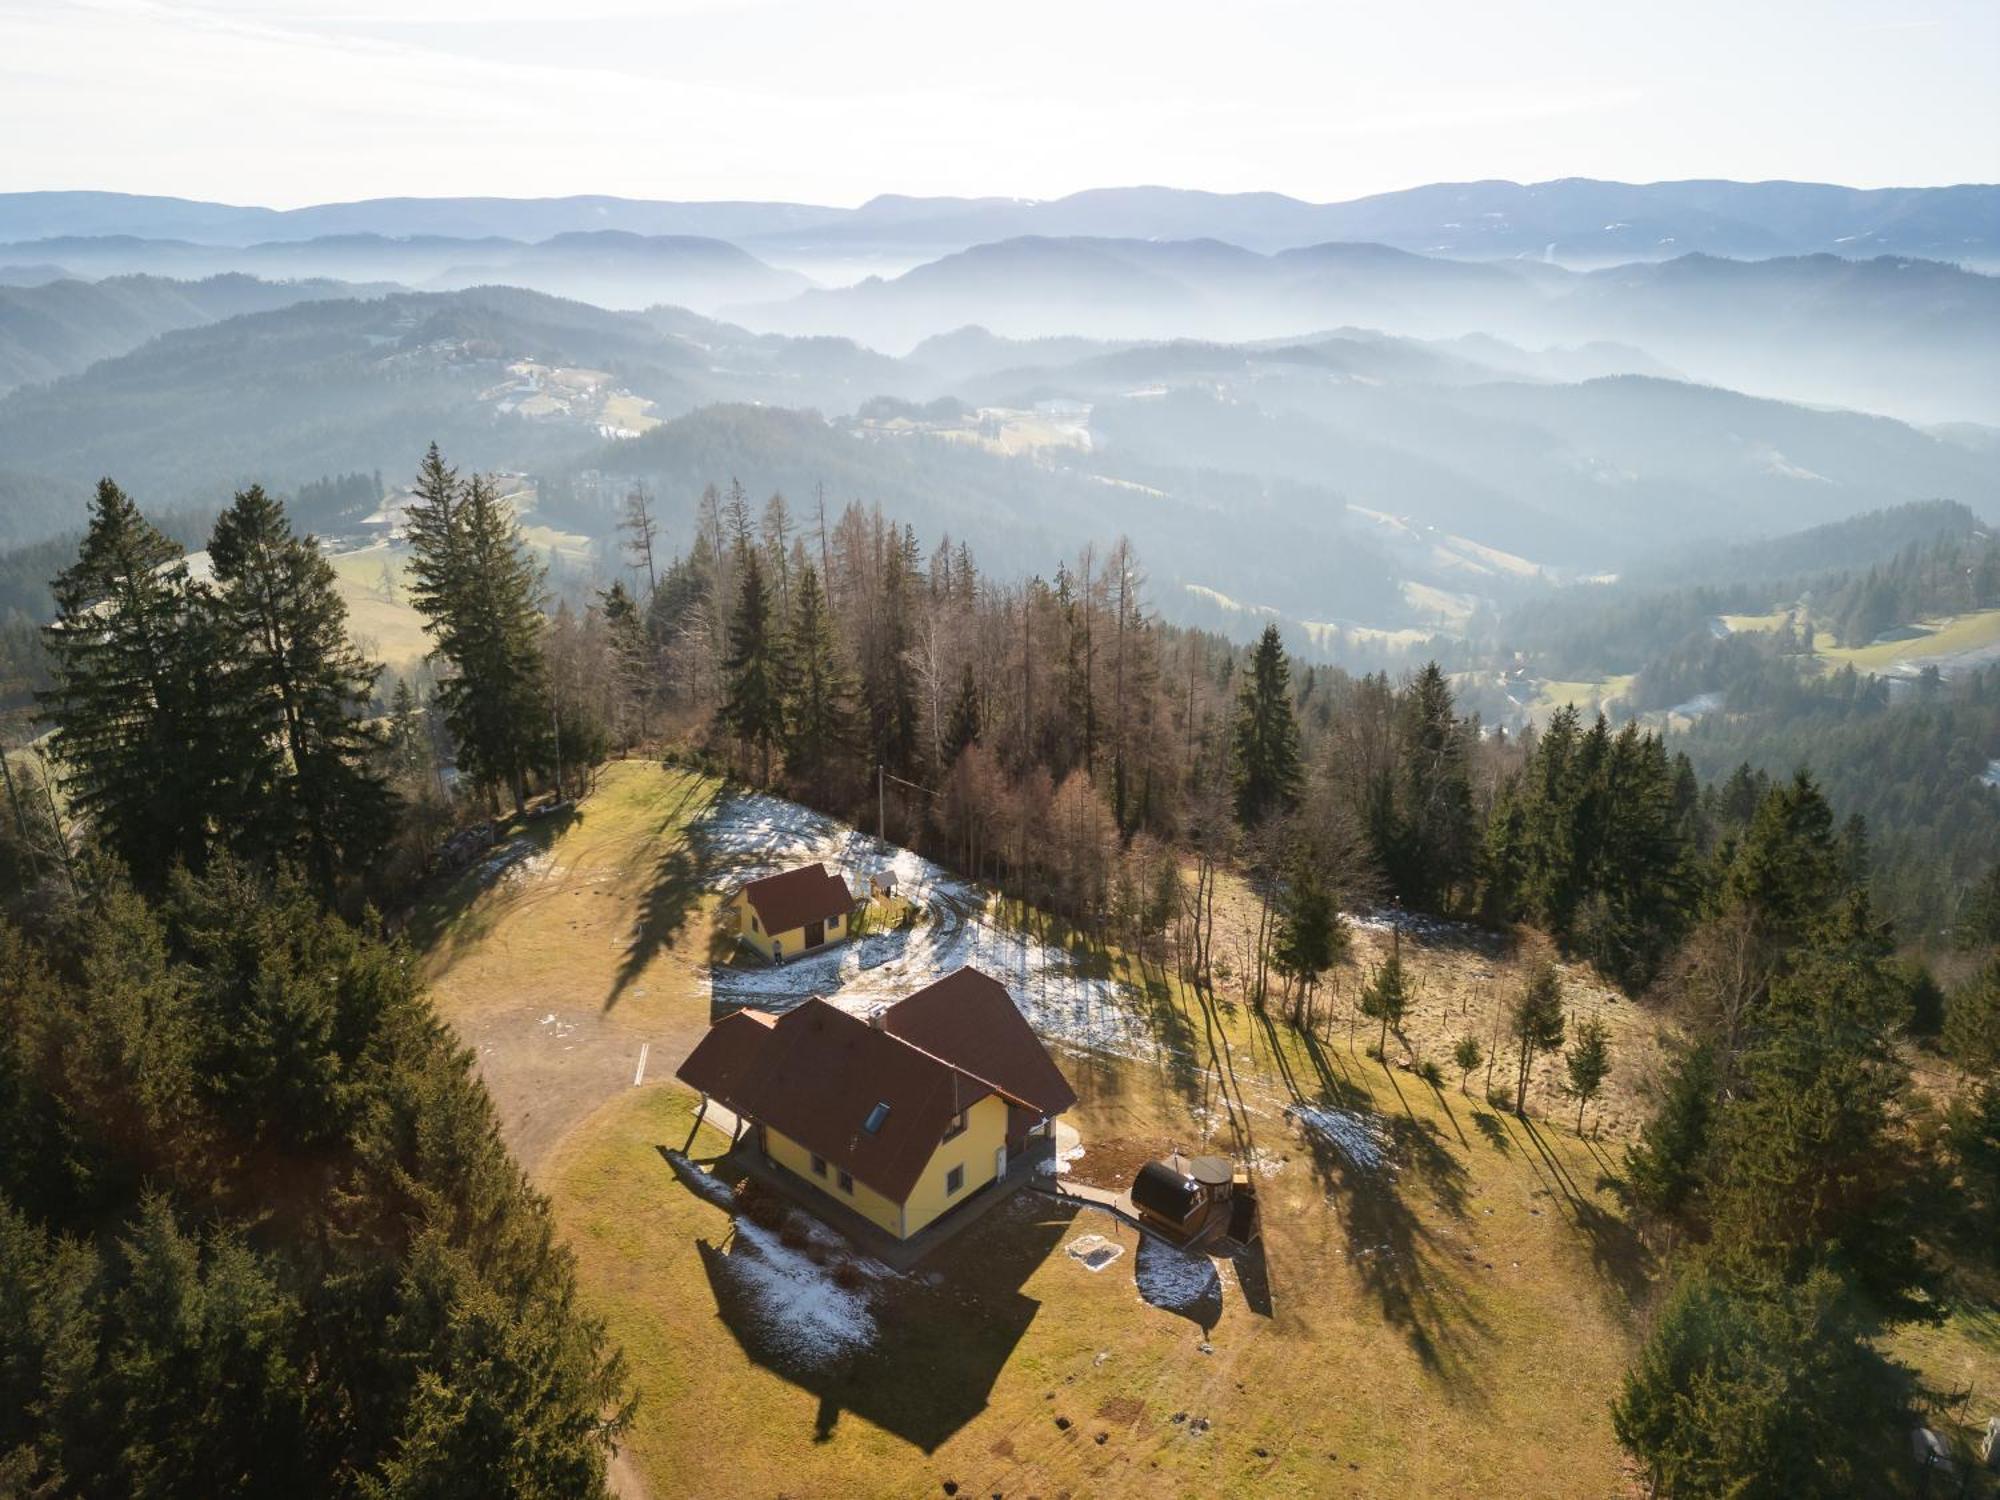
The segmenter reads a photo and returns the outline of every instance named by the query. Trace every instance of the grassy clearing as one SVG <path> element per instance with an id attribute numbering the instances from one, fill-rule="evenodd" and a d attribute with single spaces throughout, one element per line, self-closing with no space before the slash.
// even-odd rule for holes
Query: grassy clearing
<path id="1" fill-rule="evenodd" d="M 1885 672 L 1901 667 L 1913 667 L 1967 653 L 2000 649 L 2000 610 L 1987 610 L 1918 622 L 1928 633 L 1906 640 L 1881 642 L 1859 647 L 1843 648 L 1831 645 L 1831 637 L 1821 633 L 1819 655 L 1830 669 L 1852 664 L 1859 671 Z"/>
<path id="2" fill-rule="evenodd" d="M 1609 711 L 1622 700 L 1629 691 L 1633 678 L 1632 673 L 1589 681 L 1544 680 L 1540 683 L 1537 694 L 1527 705 L 1528 711 L 1537 724 L 1544 724 L 1561 708 L 1573 704 L 1586 719 L 1601 711 Z"/>
<path id="3" fill-rule="evenodd" d="M 661 419 L 648 413 L 654 403 L 649 399 L 626 392 L 620 392 L 606 397 L 599 420 L 641 434 L 661 424 Z"/>
<path id="4" fill-rule="evenodd" d="M 1613 1495 L 1627 1492 L 1607 1413 L 1657 1267 L 1617 1207 L 1618 1142 L 1642 1107 L 1634 1093 L 1605 1101 L 1602 1140 L 1576 1138 L 1550 1069 L 1533 1096 L 1554 1118 L 1525 1122 L 1459 1093 L 1455 1072 L 1440 1091 L 1364 1055 L 1372 1036 L 1339 1021 L 1318 1041 L 1229 1003 L 1205 1004 L 1154 966 L 1083 941 L 1040 913 L 1007 913 L 1090 971 L 1126 980 L 1158 1049 L 1140 1057 L 1060 1055 L 1079 1093 L 1080 1179 L 1114 1182 L 1166 1147 L 1209 1144 L 1259 1163 L 1267 1242 L 1263 1267 L 1231 1268 L 1219 1307 L 1195 1319 L 1142 1302 L 1134 1285 L 1135 1234 L 1101 1214 L 1023 1193 L 881 1294 L 876 1348 L 833 1369 L 798 1369 L 767 1348 L 720 1267 L 730 1248 L 730 1216 L 680 1185 L 658 1152 L 686 1143 L 695 1101 L 670 1075 L 710 1020 L 705 975 L 718 877 L 701 842 L 701 816 L 721 790 L 714 780 L 637 762 L 612 765 L 574 814 L 510 829 L 502 866 L 469 874 L 437 897 L 412 926 L 441 1008 L 479 1058 L 511 1145 L 552 1200 L 588 1298 L 625 1348 L 644 1401 L 623 1465 L 657 1495 L 936 1495 L 949 1479 L 966 1495 Z M 1410 1044 L 1427 1057 L 1518 977 L 1523 953 L 1405 943 L 1418 997 Z M 2000 1347 L 1989 1319 L 1963 1313 L 1942 1329 L 1899 1332 L 1892 1346 L 1936 1388 L 2000 1389 Z M 1362 1168 L 1286 1116 L 1297 1101 L 1372 1119 L 1394 1170 Z M 1575 975 L 1576 994 L 1621 1024 L 1614 1088 L 1640 1072 L 1645 1015 L 1628 1002 L 1606 1002 Z M 1085 1232 L 1115 1240 L 1126 1253 L 1102 1272 L 1087 1272 L 1063 1248 Z M 1366 930 L 1338 986 L 1356 986 L 1386 940 Z M 644 1086 L 632 1086 L 640 1047 L 651 1048 Z"/>
<path id="5" fill-rule="evenodd" d="M 1277 1162 L 1262 1188 L 1267 1224 L 1263 1279 L 1233 1271 L 1208 1325 L 1139 1300 L 1131 1271 L 1140 1252 L 1134 1232 L 1106 1216 L 1027 1193 L 975 1225 L 883 1295 L 879 1346 L 836 1370 L 791 1369 L 764 1347 L 713 1268 L 731 1219 L 675 1181 L 655 1148 L 685 1143 L 694 1100 L 673 1084 L 632 1091 L 596 1112 L 559 1147 L 546 1174 L 587 1290 L 626 1349 L 645 1394 L 630 1454 L 657 1493 L 864 1495 L 936 1493 L 947 1479 L 969 1494 L 1268 1495 L 1522 1493 L 1600 1497 L 1617 1489 L 1620 1467 L 1601 1400 L 1571 1394 L 1609 1390 L 1627 1355 L 1630 1295 L 1644 1264 L 1605 1206 L 1598 1159 L 1576 1141 L 1397 1082 L 1372 1064 L 1341 1057 L 1334 1076 L 1385 1110 L 1401 1170 L 1367 1175 L 1330 1151 L 1314 1154 L 1281 1119 L 1252 1120 Z M 1191 1139 L 1200 1128 L 1175 1080 L 1146 1064 L 1078 1065 L 1083 1138 Z M 1126 1251 L 1103 1272 L 1088 1273 L 1063 1247 L 1082 1233 L 1101 1233 Z M 697 1156 L 721 1148 L 713 1135 L 694 1143 Z M 1213 1424 L 1197 1435 L 1175 1413 Z"/>
<path id="6" fill-rule="evenodd" d="M 1792 617 L 1793 610 L 1778 610 L 1763 614 L 1727 614 L 1719 617 L 1731 633 L 1771 633 L 1776 631 Z"/>
<path id="7" fill-rule="evenodd" d="M 378 542 L 370 547 L 328 555 L 335 572 L 338 590 L 348 610 L 351 632 L 367 653 L 393 670 L 408 670 L 430 651 L 432 642 L 424 630 L 424 619 L 408 602 L 407 549 Z"/>

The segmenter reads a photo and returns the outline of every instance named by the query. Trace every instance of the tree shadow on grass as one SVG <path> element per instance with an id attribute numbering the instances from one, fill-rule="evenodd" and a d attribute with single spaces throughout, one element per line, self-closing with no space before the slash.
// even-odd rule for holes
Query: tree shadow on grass
<path id="1" fill-rule="evenodd" d="M 506 908 L 498 903 L 477 914 L 471 910 L 481 897 L 504 888 L 524 862 L 548 851 L 569 830 L 582 823 L 586 814 L 574 803 L 565 803 L 555 810 L 501 824 L 492 846 L 460 873 L 440 882 L 433 894 L 418 904 L 404 928 L 404 936 L 415 951 L 453 957 L 476 945 L 491 933 Z"/>
<path id="2" fill-rule="evenodd" d="M 1361 1165 L 1316 1132 L 1304 1132 L 1315 1177 L 1343 1207 L 1338 1219 L 1347 1243 L 1347 1259 L 1363 1290 L 1373 1299 L 1386 1322 L 1402 1335 L 1425 1370 L 1441 1382 L 1454 1399 L 1484 1406 L 1492 1394 L 1477 1365 L 1480 1352 L 1494 1337 L 1475 1290 L 1465 1281 L 1464 1261 L 1409 1207 L 1403 1186 L 1388 1166 Z M 1404 1158 L 1406 1175 L 1429 1189 L 1444 1212 L 1462 1220 L 1465 1210 L 1464 1168 L 1430 1130 L 1406 1121 L 1387 1121 L 1394 1155 Z"/>
<path id="3" fill-rule="evenodd" d="M 1162 1074 L 1174 1091 L 1190 1104 L 1199 1103 L 1205 1082 L 1197 1058 L 1198 1041 L 1193 1022 L 1164 966 L 1150 967 L 1142 957 L 1137 963 L 1140 980 L 1137 991 L 1156 1044 L 1156 1055 Z"/>
<path id="4" fill-rule="evenodd" d="M 631 938 L 602 1008 L 607 1011 L 613 1009 L 654 959 L 678 939 L 710 883 L 711 877 L 707 823 L 720 800 L 719 792 L 709 790 L 699 811 L 689 815 L 699 797 L 700 780 L 689 778 L 683 782 L 677 802 L 663 810 L 656 832 L 666 841 L 654 859 Z"/>
<path id="5" fill-rule="evenodd" d="M 1636 1308 L 1646 1296 L 1656 1269 L 1656 1257 L 1624 1217 L 1604 1207 L 1596 1193 L 1605 1183 L 1601 1176 L 1593 1188 L 1586 1192 L 1531 1118 L 1515 1117 L 1505 1121 L 1504 1128 L 1525 1140 L 1524 1157 L 1571 1228 L 1576 1230 L 1587 1246 L 1598 1278 L 1616 1294 L 1624 1310 Z"/>
<path id="6" fill-rule="evenodd" d="M 731 1262 L 755 1251 L 734 1236 L 719 1244 L 697 1241 L 719 1316 L 751 1360 L 819 1398 L 813 1438 L 830 1440 L 843 1413 L 852 1413 L 931 1453 L 986 1408 L 994 1384 L 1041 1307 L 1019 1289 L 1069 1234 L 1076 1210 L 1042 1193 L 1025 1192 L 996 1209 L 966 1233 L 938 1248 L 907 1274 L 869 1283 L 866 1294 L 876 1327 L 874 1342 L 854 1352 L 819 1363 L 801 1359 L 775 1332 L 748 1279 Z"/>
<path id="7" fill-rule="evenodd" d="M 1361 1285 L 1377 1305 L 1386 1321 L 1402 1334 L 1426 1371 L 1440 1380 L 1455 1398 L 1483 1406 L 1491 1394 L 1476 1366 L 1478 1351 L 1494 1337 L 1456 1256 L 1410 1206 L 1406 1194 L 1417 1186 L 1430 1193 L 1438 1209 L 1458 1222 L 1467 1218 L 1467 1180 L 1464 1166 L 1443 1141 L 1434 1122 L 1418 1119 L 1406 1104 L 1402 1117 L 1377 1114 L 1373 1093 L 1309 1030 L 1297 1034 L 1312 1069 L 1313 1091 L 1302 1089 L 1275 1028 L 1269 1030 L 1272 1051 L 1294 1103 L 1334 1108 L 1351 1113 L 1387 1138 L 1386 1160 L 1376 1164 L 1359 1158 L 1310 1127 L 1302 1131 L 1315 1180 L 1341 1207 L 1338 1220 L 1347 1242 L 1347 1259 Z"/>
<path id="8" fill-rule="evenodd" d="M 1475 1127 L 1486 1141 L 1503 1156 L 1510 1156 L 1513 1151 L 1513 1142 L 1500 1116 L 1496 1112 L 1475 1108 L 1471 1111 Z"/>

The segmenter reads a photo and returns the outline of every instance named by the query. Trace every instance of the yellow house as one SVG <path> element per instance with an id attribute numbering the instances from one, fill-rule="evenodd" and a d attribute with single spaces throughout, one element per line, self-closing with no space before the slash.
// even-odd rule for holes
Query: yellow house
<path id="1" fill-rule="evenodd" d="M 1076 1096 L 1000 983 L 966 967 L 864 1020 L 816 997 L 779 1017 L 741 1010 L 716 1023 L 681 1065 L 677 1076 L 748 1123 L 758 1150 L 800 1185 L 846 1206 L 899 1239 L 914 1235 L 1003 1176 L 1026 1150 L 1029 1137 L 1074 1103 Z"/>
<path id="2" fill-rule="evenodd" d="M 857 902 L 845 882 L 818 862 L 747 883 L 725 900 L 723 909 L 734 924 L 738 939 L 775 964 L 844 940 L 851 935 Z"/>

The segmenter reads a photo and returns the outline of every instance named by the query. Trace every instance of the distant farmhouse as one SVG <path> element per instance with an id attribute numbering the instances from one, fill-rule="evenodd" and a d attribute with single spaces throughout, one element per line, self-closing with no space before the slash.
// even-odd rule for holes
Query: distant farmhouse
<path id="1" fill-rule="evenodd" d="M 759 1153 L 798 1183 L 834 1200 L 905 1240 L 1001 1178 L 1057 1116 L 1077 1102 L 1072 1089 L 999 982 L 967 966 L 864 1020 L 816 997 L 779 1017 L 745 1009 L 714 1024 L 677 1071 L 685 1083 L 734 1112 L 751 1129 Z"/>
<path id="2" fill-rule="evenodd" d="M 733 919 L 739 939 L 772 962 L 781 962 L 850 937 L 857 900 L 844 881 L 818 862 L 747 883 L 727 899 L 722 909 Z"/>

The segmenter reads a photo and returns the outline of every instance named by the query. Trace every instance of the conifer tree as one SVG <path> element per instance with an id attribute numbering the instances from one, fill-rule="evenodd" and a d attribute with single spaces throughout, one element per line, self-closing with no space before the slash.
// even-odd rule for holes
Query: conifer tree
<path id="1" fill-rule="evenodd" d="M 953 759 L 967 747 L 979 740 L 982 728 L 980 701 L 972 665 L 969 659 L 962 665 L 960 682 L 949 716 L 945 742 L 947 754 Z"/>
<path id="2" fill-rule="evenodd" d="M 1455 1046 L 1453 1056 L 1454 1062 L 1461 1070 L 1461 1094 L 1467 1091 L 1470 1072 L 1478 1068 L 1486 1058 L 1478 1037 L 1467 1034 L 1460 1037 Z"/>
<path id="3" fill-rule="evenodd" d="M 1642 1129 L 1640 1140 L 1626 1154 L 1627 1173 L 1636 1201 L 1652 1213 L 1671 1216 L 1681 1214 L 1702 1184 L 1705 1155 L 1709 1148 L 1718 1084 L 1715 1054 L 1711 1045 L 1699 1044 L 1678 1055 L 1671 1065 L 1660 1105 Z"/>
<path id="4" fill-rule="evenodd" d="M 141 884 L 156 885 L 176 862 L 199 868 L 208 853 L 213 829 L 231 801 L 229 787 L 249 774 L 231 762 L 240 746 L 229 737 L 220 694 L 212 607 L 206 589 L 191 580 L 179 547 L 156 530 L 110 479 L 99 484 L 78 558 L 52 584 L 58 614 L 45 632 L 53 682 L 40 701 L 54 728 L 53 747 L 70 804 Z"/>
<path id="5" fill-rule="evenodd" d="M 809 563 L 800 570 L 795 589 L 796 600 L 784 655 L 784 731 L 788 771 L 810 786 L 820 784 L 841 755 L 851 748 L 854 735 L 851 680 L 843 662 L 817 569 Z"/>
<path id="6" fill-rule="evenodd" d="M 728 655 L 724 663 L 725 695 L 718 717 L 746 749 L 754 750 L 758 756 L 759 784 L 769 784 L 771 750 L 781 742 L 784 730 L 784 706 L 780 678 L 779 653 L 770 618 L 770 601 L 756 552 L 745 546 L 739 547 L 739 572 L 736 609 L 731 621 Z"/>
<path id="7" fill-rule="evenodd" d="M 1233 766 L 1237 818 L 1245 827 L 1256 826 L 1273 813 L 1295 807 L 1304 785 L 1299 730 L 1291 694 L 1289 665 L 1277 626 L 1267 625 L 1253 653 L 1246 681 L 1239 696 L 1232 733 Z"/>
<path id="8" fill-rule="evenodd" d="M 609 637 L 613 679 L 611 686 L 613 729 L 621 746 L 628 747 L 647 736 L 647 709 L 652 687 L 652 647 L 636 601 L 618 580 L 599 595 L 602 617 Z"/>
<path id="9" fill-rule="evenodd" d="M 891 533 L 883 559 L 880 599 L 873 628 L 863 635 L 861 689 L 873 759 L 893 773 L 907 776 L 916 771 L 915 758 L 920 736 L 917 692 L 910 661 L 915 553 L 914 536 Z"/>
<path id="10" fill-rule="evenodd" d="M 1369 1018 L 1381 1020 L 1381 1029 L 1377 1051 L 1378 1057 L 1386 1057 L 1386 1038 L 1391 1027 L 1399 1027 L 1408 1009 L 1410 997 L 1400 955 L 1399 932 L 1392 946 L 1391 955 L 1376 971 L 1371 981 L 1364 989 L 1360 998 L 1360 1011 Z"/>
<path id="11" fill-rule="evenodd" d="M 1611 1070 L 1608 1032 L 1599 1016 L 1589 1016 L 1579 1023 L 1574 1044 L 1566 1056 L 1570 1093 L 1579 1100 L 1577 1132 L 1581 1135 L 1585 1106 L 1599 1094 Z"/>
<path id="12" fill-rule="evenodd" d="M 439 683 L 435 697 L 458 748 L 460 768 L 473 783 L 508 786 L 517 816 L 524 810 L 529 774 L 547 762 L 551 719 L 542 643 L 541 574 L 522 544 L 513 514 L 483 475 L 462 483 L 443 462 L 434 443 L 424 462 L 406 522 L 411 547 L 412 601 L 426 616 L 435 651 L 453 670 Z"/>
<path id="13" fill-rule="evenodd" d="M 1526 1094 L 1536 1053 L 1554 1050 L 1562 1045 L 1564 1034 L 1561 981 L 1554 965 L 1545 961 L 1534 967 L 1514 1007 L 1513 1028 L 1519 1049 L 1516 1113 L 1525 1116 Z"/>
<path id="14" fill-rule="evenodd" d="M 1437 910 L 1444 906 L 1453 892 L 1471 881 L 1478 851 L 1478 833 L 1465 757 L 1465 729 L 1455 715 L 1450 685 L 1434 660 L 1419 673 L 1402 699 L 1399 741 L 1401 779 L 1395 875 L 1402 899 L 1421 910 Z"/>
<path id="15" fill-rule="evenodd" d="M 387 838 L 391 804 L 383 781 L 368 763 L 380 746 L 363 718 L 380 668 L 364 658 L 348 638 L 346 605 L 337 592 L 335 572 L 313 539 L 295 537 L 282 506 L 255 486 L 239 493 L 215 526 L 209 550 L 215 577 L 219 646 L 230 677 L 229 698 L 240 718 L 233 728 L 276 750 L 270 783 L 258 789 L 261 807 L 244 809 L 239 845 L 263 860 L 301 858 L 325 896 L 332 893 L 338 874 L 363 869 Z"/>
<path id="16" fill-rule="evenodd" d="M 1618 1439 L 1645 1467 L 1654 1494 L 1676 1497 L 1732 1496 L 1745 1500 L 1840 1500 L 1868 1489 L 1861 1479 L 1879 1464 L 1880 1413 L 1895 1408 L 1845 1288 L 1833 1273 L 1821 1270 L 1796 1287 L 1768 1295 L 1733 1286 L 1725 1279 L 1699 1270 L 1683 1278 L 1670 1294 L 1611 1412 Z"/>
<path id="17" fill-rule="evenodd" d="M 1278 895 L 1276 932 L 1272 962 L 1283 977 L 1308 989 L 1331 967 L 1345 947 L 1346 938 L 1334 898 L 1320 874 L 1317 862 L 1304 852 L 1296 857 Z"/>

